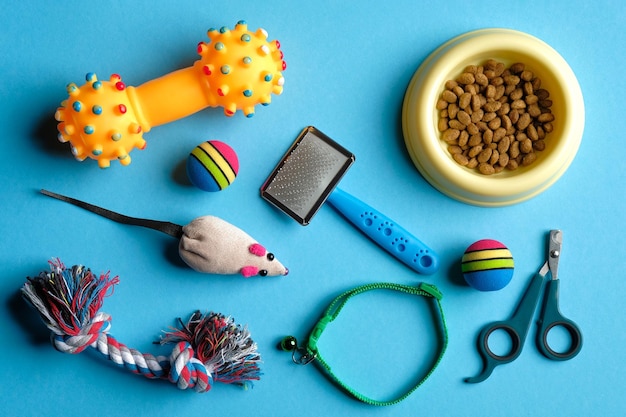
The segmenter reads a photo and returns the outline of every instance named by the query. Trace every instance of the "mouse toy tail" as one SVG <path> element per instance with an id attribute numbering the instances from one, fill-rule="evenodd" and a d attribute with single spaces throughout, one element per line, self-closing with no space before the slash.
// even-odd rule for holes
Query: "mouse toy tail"
<path id="1" fill-rule="evenodd" d="M 128 216 L 105 209 L 79 200 L 42 189 L 40 192 L 43 194 L 74 205 L 119 223 L 128 225 L 139 226 L 156 230 L 169 235 L 178 239 L 182 238 L 183 232 L 183 227 L 173 223 L 133 217 Z"/>

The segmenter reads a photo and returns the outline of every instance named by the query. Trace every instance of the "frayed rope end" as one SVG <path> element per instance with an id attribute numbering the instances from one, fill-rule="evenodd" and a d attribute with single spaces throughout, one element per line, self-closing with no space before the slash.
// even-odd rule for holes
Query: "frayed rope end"
<path id="1" fill-rule="evenodd" d="M 78 353 L 97 340 L 97 335 L 106 331 L 110 326 L 110 317 L 99 312 L 105 297 L 113 293 L 113 288 L 119 281 L 118 277 L 110 277 L 110 273 L 103 274 L 98 277 L 88 268 L 78 265 L 68 269 L 59 259 L 54 259 L 49 262 L 50 272 L 42 272 L 34 278 L 28 278 L 21 290 L 23 296 L 39 313 L 41 318 L 54 335 L 54 340 L 66 337 L 80 337 L 83 345 L 70 353 Z"/>
<path id="2" fill-rule="evenodd" d="M 257 350 L 257 345 L 252 339 L 247 327 L 236 324 L 232 318 L 213 312 L 206 314 L 196 311 L 186 323 L 179 319 L 180 327 L 172 329 L 164 335 L 160 342 L 161 344 L 185 342 L 195 347 L 195 353 L 198 360 L 204 364 L 215 380 L 223 383 L 241 385 L 245 388 L 253 388 L 253 380 L 259 380 L 261 375 L 259 365 L 261 358 Z"/>

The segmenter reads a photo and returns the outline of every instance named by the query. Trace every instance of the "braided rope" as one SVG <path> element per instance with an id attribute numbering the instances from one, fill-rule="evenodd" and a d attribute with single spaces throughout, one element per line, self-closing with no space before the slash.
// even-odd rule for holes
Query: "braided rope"
<path id="1" fill-rule="evenodd" d="M 119 342 L 110 335 L 101 334 L 94 347 L 102 354 L 114 363 L 136 374 L 140 374 L 150 379 L 154 379 L 166 377 L 168 370 L 170 366 L 167 357 L 161 356 L 157 356 L 147 353 L 142 353 L 135 349 L 129 348 L 125 345 Z"/>
<path id="2" fill-rule="evenodd" d="M 111 318 L 108 314 L 100 312 L 95 315 L 91 321 L 80 328 L 76 334 L 70 335 L 64 333 L 58 332 L 53 333 L 52 343 L 55 348 L 61 352 L 73 354 L 80 353 L 90 346 L 96 343 L 101 334 L 106 334 L 111 326 L 110 322 Z"/>
<path id="3" fill-rule="evenodd" d="M 111 315 L 97 311 L 102 304 L 102 299 L 118 280 L 106 274 L 97 278 L 87 269 L 77 265 L 68 270 L 59 260 L 50 263 L 52 271 L 29 279 L 22 289 L 23 297 L 38 310 L 42 319 L 52 333 L 52 344 L 59 352 L 76 354 L 92 347 L 118 366 L 151 379 L 167 379 L 181 389 L 192 389 L 200 393 L 209 391 L 214 381 L 239 384 L 248 387 L 252 380 L 259 379 L 260 374 L 257 364 L 261 359 L 246 328 L 234 324 L 231 319 L 216 313 L 202 314 L 196 311 L 185 325 L 179 318 L 181 328 L 174 328 L 163 337 L 159 344 L 174 343 L 170 356 L 156 356 L 127 347 L 108 334 L 111 327 Z"/>
<path id="4" fill-rule="evenodd" d="M 136 374 L 140 374 L 151 379 L 164 378 L 175 384 L 181 389 L 194 389 L 198 392 L 205 392 L 210 390 L 213 380 L 212 376 L 208 374 L 205 365 L 195 357 L 195 352 L 188 342 L 180 342 L 176 344 L 169 357 L 163 356 L 155 356 L 149 353 L 142 353 L 136 349 L 130 348 L 123 344 L 107 333 L 110 328 L 110 316 L 105 313 L 97 313 L 92 322 L 82 328 L 79 334 L 70 336 L 54 334 L 52 340 L 54 347 L 61 352 L 73 354 L 81 353 L 89 347 L 94 348 L 112 362 Z"/>
<path id="5" fill-rule="evenodd" d="M 169 376 L 169 380 L 177 385 L 181 389 L 193 388 L 198 392 L 205 392 L 211 389 L 213 378 L 208 372 L 204 364 L 194 357 L 194 351 L 190 344 L 185 342 L 178 342 L 175 346 L 170 357 L 171 368 Z"/>

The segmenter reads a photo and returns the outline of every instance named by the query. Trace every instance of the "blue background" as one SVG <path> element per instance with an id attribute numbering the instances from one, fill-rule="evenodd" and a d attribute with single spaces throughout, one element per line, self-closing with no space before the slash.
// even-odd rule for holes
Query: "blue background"
<path id="1" fill-rule="evenodd" d="M 23 0 L 3 9 L 0 19 L 0 121 L 2 127 L 0 280 L 3 378 L 0 396 L 4 415 L 220 415 L 398 415 L 617 416 L 626 413 L 623 375 L 626 363 L 624 220 L 625 189 L 624 118 L 626 9 L 621 1 L 577 2 L 429 2 L 399 1 L 233 2 L 221 1 L 47 2 Z M 509 207 L 489 209 L 460 204 L 433 189 L 413 166 L 403 144 L 400 117 L 403 95 L 413 73 L 430 52 L 455 35 L 486 27 L 505 27 L 526 32 L 547 42 L 567 60 L 581 84 L 586 106 L 586 124 L 582 145 L 571 167 L 555 185 L 531 201 Z M 133 164 L 101 170 L 94 161 L 75 162 L 67 145 L 57 143 L 54 113 L 71 81 L 81 84 L 87 71 L 105 77 L 118 72 L 128 85 L 137 85 L 193 63 L 197 58 L 195 47 L 210 27 L 232 26 L 241 18 L 281 41 L 287 63 L 285 92 L 252 118 L 224 116 L 221 109 L 209 109 L 146 133 L 147 149 L 132 152 Z M 27 277 L 39 274 L 53 257 L 121 277 L 113 296 L 106 299 L 103 309 L 113 317 L 112 334 L 123 343 L 145 352 L 168 353 L 152 344 L 164 330 L 196 309 L 219 311 L 248 326 L 262 354 L 264 375 L 251 391 L 218 384 L 206 395 L 179 391 L 169 383 L 127 374 L 93 354 L 64 355 L 51 348 L 46 330 L 17 293 Z M 335 295 L 353 287 L 380 280 L 415 285 L 424 280 L 441 289 L 451 339 L 445 358 L 430 379 L 406 401 L 387 409 L 360 404 L 339 391 L 313 367 L 298 367 L 274 345 L 287 333 L 303 338 Z M 443 266 L 435 276 L 419 276 L 395 260 L 346 223 L 331 207 L 323 207 L 308 227 L 302 227 L 260 198 L 258 189 L 302 128 L 312 124 L 356 154 L 356 162 L 341 182 L 341 188 L 373 204 L 439 252 Z M 389 292 L 352 300 L 319 345 L 350 385 L 376 398 L 397 393 L 423 368 L 424 353 L 434 345 L 430 319 L 418 300 Z M 487 322 L 507 318 L 544 258 L 546 233 L 556 227 L 565 233 L 560 275 L 562 312 L 581 326 L 585 343 L 579 356 L 565 363 L 546 360 L 529 339 L 516 362 L 500 367 L 483 384 L 467 385 L 462 379 L 477 374 L 483 365 L 475 349 L 476 332 Z M 201 215 L 214 214 L 238 226 L 269 248 L 292 272 L 282 279 L 205 276 L 184 267 L 176 258 L 175 241 L 157 232 L 120 225 L 38 194 L 42 187 L 128 214 L 184 224 Z M 516 261 L 515 277 L 504 290 L 483 294 L 464 285 L 458 271 L 461 254 L 474 241 L 486 237 L 501 240 L 511 249 Z M 189 185 L 182 174 L 186 157 L 193 147 L 208 139 L 223 140 L 237 151 L 241 167 L 236 183 L 221 193 L 206 193 Z"/>

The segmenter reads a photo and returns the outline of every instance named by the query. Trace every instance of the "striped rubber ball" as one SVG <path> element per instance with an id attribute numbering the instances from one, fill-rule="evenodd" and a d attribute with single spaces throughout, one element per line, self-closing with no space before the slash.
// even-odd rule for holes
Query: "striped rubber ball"
<path id="1" fill-rule="evenodd" d="M 476 242 L 469 246 L 462 257 L 462 271 L 465 281 L 472 287 L 481 291 L 494 291 L 502 289 L 511 281 L 514 271 L 514 261 L 511 253 L 505 245 L 498 241 L 490 239 L 484 239 Z"/>
<path id="2" fill-rule="evenodd" d="M 228 145 L 220 141 L 214 140 L 209 140 L 195 147 L 188 157 L 186 167 L 188 177 L 192 184 L 205 191 L 213 192 L 222 190 L 226 188 L 235 180 L 238 173 L 239 166 L 238 157 L 232 148 Z"/>

